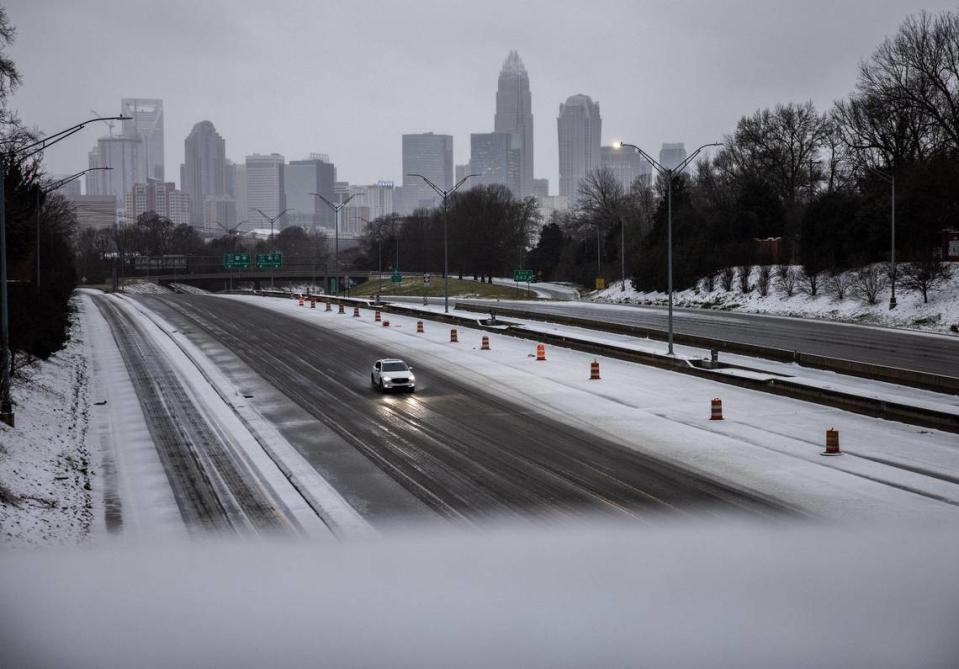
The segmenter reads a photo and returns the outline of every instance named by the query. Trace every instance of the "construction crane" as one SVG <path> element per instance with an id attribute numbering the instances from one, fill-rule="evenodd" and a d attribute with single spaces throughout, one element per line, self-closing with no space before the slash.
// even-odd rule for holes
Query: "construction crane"
<path id="1" fill-rule="evenodd" d="M 114 122 L 111 120 L 107 119 L 103 121 L 108 126 L 109 130 L 109 136 L 112 140 L 113 136 L 113 132 Z M 100 113 L 95 110 L 91 109 L 90 111 L 98 117 L 103 117 Z"/>

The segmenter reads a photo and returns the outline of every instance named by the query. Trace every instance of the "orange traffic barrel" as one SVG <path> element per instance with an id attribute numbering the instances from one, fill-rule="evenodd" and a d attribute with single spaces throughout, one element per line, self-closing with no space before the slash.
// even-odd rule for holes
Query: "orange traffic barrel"
<path id="1" fill-rule="evenodd" d="M 839 434 L 838 430 L 831 428 L 826 431 L 826 450 L 821 454 L 826 456 L 839 455 L 841 454 L 839 442 Z"/>
<path id="2" fill-rule="evenodd" d="M 458 343 L 458 335 L 457 330 L 456 328 L 452 328 L 450 332 L 450 342 L 453 343 Z"/>
<path id="3" fill-rule="evenodd" d="M 536 361 L 546 361 L 545 345 L 540 343 L 541 344 L 537 344 L 536 351 Z"/>
<path id="4" fill-rule="evenodd" d="M 480 350 L 490 350 L 489 339 L 488 335 L 483 335 L 482 337 Z"/>
<path id="5" fill-rule="evenodd" d="M 711 400 L 711 411 L 710 420 L 723 420 L 722 401 L 720 398 L 715 398 Z"/>
<path id="6" fill-rule="evenodd" d="M 597 360 L 593 360 L 590 366 L 590 380 L 600 380 L 600 366 Z"/>

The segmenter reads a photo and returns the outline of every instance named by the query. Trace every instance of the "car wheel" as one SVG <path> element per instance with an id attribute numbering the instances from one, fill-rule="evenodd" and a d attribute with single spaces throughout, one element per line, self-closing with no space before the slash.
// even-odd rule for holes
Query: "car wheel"
<path id="1" fill-rule="evenodd" d="M 376 381 L 374 376 L 371 372 L 371 386 L 376 387 Z"/>
<path id="2" fill-rule="evenodd" d="M 383 393 L 385 392 L 385 388 L 382 379 L 379 382 L 379 390 L 382 394 Z"/>

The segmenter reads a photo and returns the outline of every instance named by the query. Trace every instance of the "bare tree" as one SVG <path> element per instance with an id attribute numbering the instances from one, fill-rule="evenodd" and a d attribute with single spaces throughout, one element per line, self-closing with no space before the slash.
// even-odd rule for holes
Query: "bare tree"
<path id="1" fill-rule="evenodd" d="M 720 169 L 760 180 L 770 180 L 775 186 L 783 202 L 789 204 L 797 202 L 802 192 L 809 187 L 810 179 L 810 162 L 816 158 L 829 131 L 829 124 L 826 116 L 817 112 L 811 101 L 801 104 L 792 103 L 758 111 L 751 116 L 742 118 L 739 122 L 733 137 L 727 143 L 719 164 Z"/>
<path id="2" fill-rule="evenodd" d="M 894 36 L 886 39 L 873 54 L 860 68 L 860 87 L 878 95 L 881 104 L 907 107 L 930 119 L 943 132 L 945 141 L 955 150 L 959 149 L 959 13 L 948 11 L 936 16 L 925 12 L 908 17 Z"/>
<path id="3" fill-rule="evenodd" d="M 837 103 L 834 109 L 834 120 L 839 139 L 845 147 L 851 162 L 858 168 L 871 167 L 895 168 L 927 157 L 939 144 L 938 134 L 926 113 L 898 99 L 887 99 L 886 93 L 866 90 Z"/>
<path id="4" fill-rule="evenodd" d="M 839 300 L 843 300 L 853 285 L 853 278 L 849 273 L 840 271 L 831 274 L 827 282 L 827 288 L 834 297 Z"/>
<path id="5" fill-rule="evenodd" d="M 809 295 L 814 297 L 818 294 L 822 272 L 817 270 L 811 269 L 803 266 L 800 271 L 800 275 L 799 280 L 801 289 Z"/>
<path id="6" fill-rule="evenodd" d="M 776 285 L 779 290 L 788 297 L 792 297 L 795 294 L 798 280 L 798 275 L 795 269 L 788 265 L 781 264 L 776 267 Z"/>
<path id="7" fill-rule="evenodd" d="M 590 221 L 592 225 L 599 225 L 603 230 L 619 224 L 624 195 L 622 185 L 609 168 L 598 168 L 588 172 L 584 180 L 580 182 L 578 190 L 578 208 Z"/>
<path id="8" fill-rule="evenodd" d="M 735 268 L 731 265 L 723 268 L 720 272 L 720 284 L 724 291 L 728 292 L 732 291 L 735 278 Z"/>
<path id="9" fill-rule="evenodd" d="M 759 267 L 756 285 L 757 290 L 762 297 L 768 297 L 771 275 L 771 269 L 769 265 L 760 265 Z"/>
<path id="10" fill-rule="evenodd" d="M 715 290 L 716 282 L 717 275 L 713 272 L 709 272 L 702 280 L 702 287 L 704 292 L 710 293 Z"/>
<path id="11" fill-rule="evenodd" d="M 737 275 L 740 293 L 746 294 L 750 292 L 752 288 L 750 281 L 750 277 L 752 270 L 752 265 L 748 264 L 738 266 L 737 271 Z"/>
<path id="12" fill-rule="evenodd" d="M 20 85 L 21 81 L 20 75 L 13 60 L 6 55 L 5 50 L 15 41 L 16 29 L 11 25 L 5 8 L 0 7 L 0 107 L 5 108 L 8 96 Z"/>
<path id="13" fill-rule="evenodd" d="M 922 296 L 924 303 L 928 303 L 928 295 L 929 291 L 941 286 L 952 278 L 952 268 L 940 259 L 931 256 L 923 260 L 904 264 L 899 267 L 899 279 L 902 286 L 908 290 L 918 291 Z"/>
<path id="14" fill-rule="evenodd" d="M 878 265 L 865 265 L 854 272 L 854 287 L 856 292 L 861 298 L 865 299 L 868 304 L 873 305 L 877 304 L 879 295 L 888 284 L 888 277 L 884 268 Z"/>

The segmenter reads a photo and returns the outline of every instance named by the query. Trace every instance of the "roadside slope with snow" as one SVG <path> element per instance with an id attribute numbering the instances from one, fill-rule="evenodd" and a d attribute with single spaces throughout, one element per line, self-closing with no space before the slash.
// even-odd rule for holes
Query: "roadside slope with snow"
<path id="1" fill-rule="evenodd" d="M 825 275 L 817 295 L 812 296 L 800 290 L 798 284 L 792 296 L 787 296 L 776 284 L 775 270 L 772 273 L 768 295 L 764 297 L 756 288 L 759 271 L 758 267 L 754 267 L 750 279 L 751 292 L 743 293 L 739 290 L 737 276 L 732 291 L 724 291 L 718 278 L 712 291 L 706 290 L 705 281 L 699 280 L 696 287 L 674 292 L 674 306 L 681 307 L 741 311 L 751 313 L 823 319 L 882 326 L 912 328 L 950 334 L 959 331 L 959 263 L 951 263 L 953 269 L 952 278 L 942 286 L 929 292 L 929 303 L 924 303 L 920 293 L 897 287 L 897 308 L 889 310 L 890 288 L 885 288 L 879 294 L 877 304 L 871 305 L 852 288 L 843 299 L 837 299 L 829 289 Z M 665 305 L 668 299 L 667 293 L 653 291 L 645 292 L 636 290 L 628 279 L 625 291 L 621 282 L 616 282 L 605 290 L 589 293 L 583 298 L 599 302 Z M 851 282 L 851 273 L 846 272 L 846 280 Z"/>
<path id="2" fill-rule="evenodd" d="M 94 522 L 94 504 L 91 481 L 93 474 L 91 454 L 86 443 L 90 410 L 88 362 L 85 351 L 85 331 L 80 320 L 75 318 L 65 347 L 45 361 L 41 361 L 24 370 L 13 382 L 16 428 L 0 423 L 0 545 L 47 545 L 80 543 L 85 540 Z M 71 302 L 76 308 L 79 297 Z"/>

